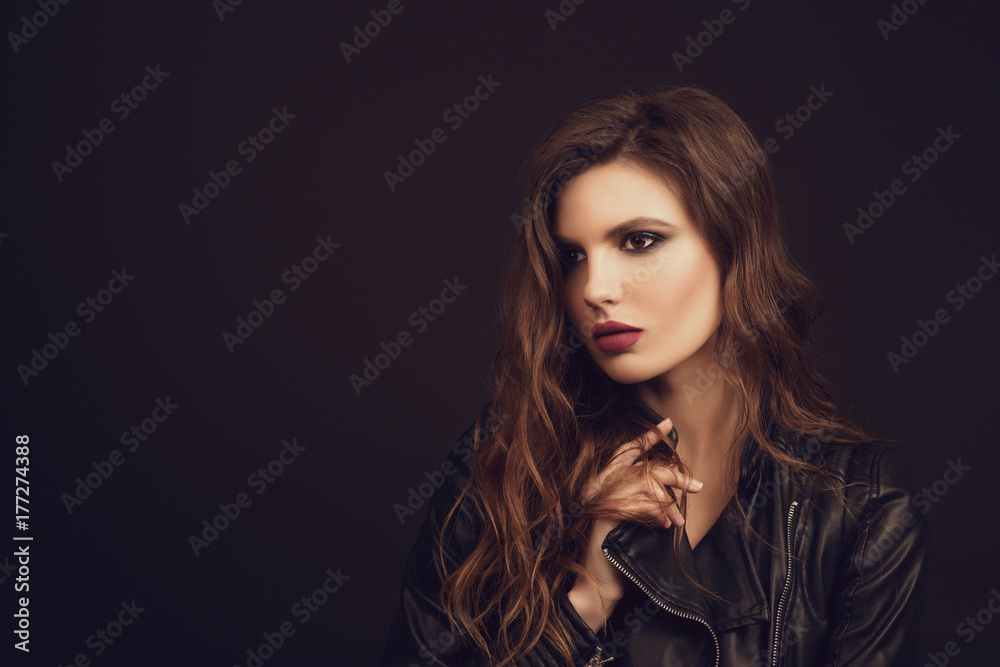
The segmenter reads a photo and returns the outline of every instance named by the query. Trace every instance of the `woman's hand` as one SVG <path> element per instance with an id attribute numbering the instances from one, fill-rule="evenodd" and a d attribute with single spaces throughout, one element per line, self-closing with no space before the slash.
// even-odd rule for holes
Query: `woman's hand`
<path id="1" fill-rule="evenodd" d="M 568 594 L 569 599 L 583 620 L 597 633 L 624 594 L 627 583 L 625 576 L 606 559 L 602 547 L 604 539 L 621 521 L 615 516 L 598 516 L 592 523 L 583 565 L 598 582 L 599 590 L 594 588 L 586 579 L 579 577 Z M 617 509 L 641 512 L 657 519 L 666 527 L 683 525 L 684 518 L 665 487 L 671 487 L 697 493 L 702 487 L 702 483 L 692 479 L 663 464 L 654 464 L 652 471 L 654 484 L 648 484 L 643 477 L 637 477 L 614 492 L 606 501 Z M 609 464 L 590 481 L 585 491 L 585 498 L 589 501 L 600 492 L 609 476 L 629 466 L 637 465 L 636 460 L 670 432 L 673 426 L 669 417 L 644 435 L 619 447 Z M 665 511 L 661 509 L 660 500 L 672 503 Z"/>

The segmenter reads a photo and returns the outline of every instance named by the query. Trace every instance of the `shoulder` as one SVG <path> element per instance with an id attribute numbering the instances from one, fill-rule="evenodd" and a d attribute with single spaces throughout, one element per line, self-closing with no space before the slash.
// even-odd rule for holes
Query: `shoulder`
<path id="1" fill-rule="evenodd" d="M 473 481 L 472 472 L 476 453 L 495 431 L 499 420 L 505 416 L 485 407 L 480 415 L 452 442 L 438 468 L 425 472 L 419 493 L 424 497 L 430 495 L 428 514 L 424 528 L 426 532 L 437 537 L 445 537 L 450 547 L 457 553 L 467 552 L 475 545 L 482 530 L 482 515 L 480 495 Z M 441 534 L 447 523 L 447 535 Z"/>
<path id="2" fill-rule="evenodd" d="M 863 441 L 848 441 L 836 440 L 829 434 L 825 437 L 783 432 L 778 439 L 778 444 L 787 454 L 804 463 L 823 466 L 834 484 L 843 488 L 863 487 L 877 493 L 881 488 L 910 487 L 911 483 L 909 472 L 910 464 L 904 451 L 892 444 L 881 440 Z"/>
<path id="3" fill-rule="evenodd" d="M 891 544 L 918 551 L 925 538 L 926 511 L 921 508 L 905 453 L 896 446 L 882 441 L 860 442 L 823 442 L 813 462 L 824 464 L 829 476 L 829 487 L 814 486 L 811 502 L 820 513 L 823 525 L 840 525 L 841 529 L 835 531 L 846 544 L 854 543 L 867 562 Z"/>
<path id="4" fill-rule="evenodd" d="M 820 466 L 826 474 L 810 478 L 811 503 L 825 514 L 831 510 L 838 516 L 837 507 L 845 511 L 847 516 L 864 521 L 880 516 L 907 515 L 905 520 L 919 522 L 920 516 L 910 517 L 919 501 L 910 471 L 911 462 L 907 458 L 905 450 L 881 440 L 865 441 L 846 441 L 810 436 L 785 434 L 780 440 L 786 453 L 805 463 Z"/>
<path id="5" fill-rule="evenodd" d="M 821 454 L 826 467 L 839 483 L 845 485 L 864 485 L 877 493 L 882 487 L 910 486 L 909 463 L 897 447 L 883 442 L 834 442 L 824 443 Z"/>
<path id="6" fill-rule="evenodd" d="M 449 496 L 454 500 L 460 494 L 471 478 L 475 455 L 485 442 L 489 440 L 497 429 L 498 425 L 506 416 L 487 405 L 450 446 L 440 467 L 444 481 L 438 476 L 436 484 L 444 493 L 438 495 Z"/>

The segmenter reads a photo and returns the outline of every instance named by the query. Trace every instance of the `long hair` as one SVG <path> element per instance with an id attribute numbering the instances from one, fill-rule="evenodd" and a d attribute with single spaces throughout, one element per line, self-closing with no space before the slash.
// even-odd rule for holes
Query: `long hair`
<path id="1" fill-rule="evenodd" d="M 711 250 L 722 278 L 722 319 L 717 334 L 715 378 L 740 398 L 740 423 L 765 456 L 782 467 L 830 481 L 821 462 L 797 455 L 773 440 L 773 430 L 765 428 L 768 413 L 782 430 L 830 441 L 871 440 L 840 417 L 826 383 L 814 370 L 809 335 L 824 308 L 821 295 L 788 255 L 781 232 L 773 182 L 766 156 L 748 126 L 720 99 L 696 87 L 627 88 L 588 101 L 566 115 L 535 149 L 522 172 L 522 209 L 514 218 L 519 233 L 506 270 L 499 308 L 505 335 L 492 363 L 491 410 L 494 417 L 487 439 L 476 443 L 470 479 L 447 518 L 441 536 L 469 493 L 483 518 L 483 532 L 473 552 L 446 575 L 441 600 L 452 624 L 496 665 L 509 665 L 542 641 L 572 663 L 571 635 L 557 614 L 558 592 L 579 576 L 591 578 L 579 562 L 589 535 L 590 519 L 603 513 L 653 526 L 651 517 L 604 507 L 610 489 L 585 504 L 582 500 L 586 483 L 608 463 L 617 447 L 656 426 L 638 406 L 634 391 L 604 375 L 582 345 L 580 334 L 567 321 L 563 291 L 563 264 L 550 233 L 556 199 L 568 181 L 591 166 L 620 161 L 636 164 L 662 177 L 679 198 Z M 653 461 L 681 465 L 672 446 L 664 440 L 617 482 L 624 484 L 628 474 L 649 474 Z"/>

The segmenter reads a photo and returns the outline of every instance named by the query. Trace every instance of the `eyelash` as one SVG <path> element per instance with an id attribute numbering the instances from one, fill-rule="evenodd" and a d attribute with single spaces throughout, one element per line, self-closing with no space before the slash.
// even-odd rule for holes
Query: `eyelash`
<path id="1" fill-rule="evenodd" d="M 633 232 L 626 234 L 623 238 L 623 242 L 638 237 L 652 241 L 649 245 L 639 248 L 626 249 L 626 252 L 639 254 L 651 251 L 666 239 L 660 235 L 650 232 Z M 569 261 L 565 255 L 569 252 L 580 252 L 569 246 L 565 246 L 560 249 L 560 259 L 565 269 L 569 269 L 576 265 L 580 261 Z"/>

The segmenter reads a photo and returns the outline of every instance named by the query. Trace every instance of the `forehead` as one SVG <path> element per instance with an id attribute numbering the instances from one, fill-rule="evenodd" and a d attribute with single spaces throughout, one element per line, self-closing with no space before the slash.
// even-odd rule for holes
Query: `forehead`
<path id="1" fill-rule="evenodd" d="M 552 230 L 554 235 L 570 238 L 636 218 L 656 218 L 681 226 L 690 224 L 683 205 L 663 178 L 643 166 L 626 162 L 614 162 L 591 167 L 570 180 L 556 200 Z"/>

